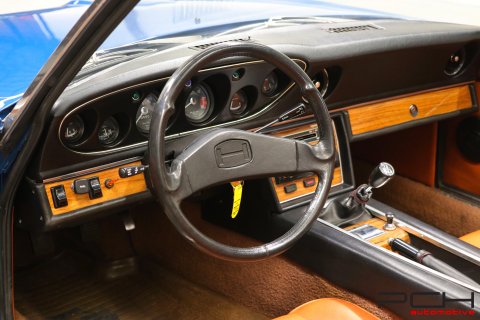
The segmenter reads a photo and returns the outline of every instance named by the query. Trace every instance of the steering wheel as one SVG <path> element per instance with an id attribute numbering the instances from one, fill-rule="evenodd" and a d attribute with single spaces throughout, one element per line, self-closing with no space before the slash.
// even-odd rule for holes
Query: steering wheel
<path id="1" fill-rule="evenodd" d="M 176 228 L 188 241 L 201 250 L 215 257 L 233 261 L 249 261 L 260 260 L 283 253 L 308 231 L 319 215 L 327 198 L 331 183 L 334 165 L 334 141 L 331 120 L 327 107 L 321 95 L 305 72 L 294 62 L 285 55 L 269 47 L 253 43 L 217 44 L 192 57 L 177 69 L 166 84 L 153 111 L 149 142 L 149 174 L 153 188 L 152 192 L 160 203 L 168 217 Z M 319 144 L 311 145 L 305 142 L 282 138 L 230 128 L 213 129 L 204 134 L 193 142 L 167 166 L 165 162 L 165 135 L 169 120 L 175 111 L 175 102 L 185 85 L 198 71 L 214 61 L 232 56 L 243 56 L 265 61 L 273 65 L 283 72 L 299 86 L 302 96 L 309 102 L 319 129 Z M 319 182 L 312 200 L 303 215 L 291 229 L 273 241 L 262 245 L 251 247 L 236 247 L 225 245 L 206 236 L 190 223 L 180 206 L 182 200 L 196 192 L 207 187 L 238 180 L 298 173 L 299 172 L 313 172 L 318 175 Z"/>

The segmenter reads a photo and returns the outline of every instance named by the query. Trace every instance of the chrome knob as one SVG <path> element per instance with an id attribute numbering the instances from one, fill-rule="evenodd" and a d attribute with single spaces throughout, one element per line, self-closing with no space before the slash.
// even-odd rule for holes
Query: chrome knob
<path id="1" fill-rule="evenodd" d="M 381 162 L 372 172 L 370 175 L 369 180 L 369 184 L 373 189 L 379 188 L 386 184 L 395 174 L 395 172 L 394 167 L 390 164 L 386 162 Z"/>
<path id="2" fill-rule="evenodd" d="M 386 222 L 384 226 L 383 227 L 384 230 L 388 231 L 392 231 L 396 229 L 396 227 L 394 223 L 394 219 L 395 217 L 393 213 L 388 212 L 386 215 Z"/>

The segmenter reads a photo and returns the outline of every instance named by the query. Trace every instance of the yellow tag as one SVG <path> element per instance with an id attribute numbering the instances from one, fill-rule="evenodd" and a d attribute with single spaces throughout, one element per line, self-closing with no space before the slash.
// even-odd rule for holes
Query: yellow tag
<path id="1" fill-rule="evenodd" d="M 233 189 L 233 204 L 232 208 L 231 217 L 233 219 L 235 219 L 240 209 L 240 203 L 241 205 L 243 187 L 244 181 L 235 181 L 230 183 Z"/>

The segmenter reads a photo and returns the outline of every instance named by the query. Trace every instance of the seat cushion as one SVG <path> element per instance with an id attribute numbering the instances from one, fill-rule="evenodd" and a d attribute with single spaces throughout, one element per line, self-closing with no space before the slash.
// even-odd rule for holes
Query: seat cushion
<path id="1" fill-rule="evenodd" d="M 478 230 L 473 232 L 472 232 L 465 235 L 459 238 L 459 239 L 464 241 L 472 245 L 480 248 L 480 230 Z"/>
<path id="2" fill-rule="evenodd" d="M 306 303 L 296 308 L 286 315 L 277 318 L 274 320 L 312 320 L 331 319 L 354 320 L 380 320 L 377 317 L 356 305 L 344 300 L 333 298 L 324 298 L 322 299 L 314 300 Z"/>

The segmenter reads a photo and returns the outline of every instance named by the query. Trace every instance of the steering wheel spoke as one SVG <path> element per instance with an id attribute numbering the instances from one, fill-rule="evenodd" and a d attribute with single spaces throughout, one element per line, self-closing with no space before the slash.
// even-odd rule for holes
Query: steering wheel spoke
<path id="1" fill-rule="evenodd" d="M 307 143 L 302 141 L 297 141 L 297 147 L 298 163 L 297 172 L 313 172 L 320 176 L 326 174 L 330 170 L 332 159 L 334 160 L 334 151 L 324 147 L 324 144 L 320 143 L 313 145 Z"/>

